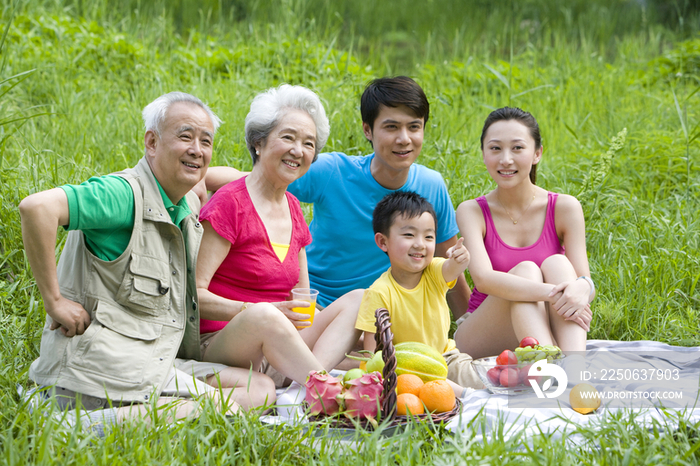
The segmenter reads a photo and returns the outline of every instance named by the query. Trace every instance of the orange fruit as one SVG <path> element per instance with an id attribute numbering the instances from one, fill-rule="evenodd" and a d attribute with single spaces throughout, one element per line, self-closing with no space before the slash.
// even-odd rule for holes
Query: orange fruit
<path id="1" fill-rule="evenodd" d="M 421 389 L 419 397 L 424 404 L 427 410 L 431 412 L 436 412 L 440 413 L 449 411 L 453 409 L 456 403 L 454 391 L 447 381 L 443 380 L 436 380 L 425 383 Z"/>
<path id="2" fill-rule="evenodd" d="M 416 375 L 412 374 L 402 374 L 397 377 L 397 394 L 400 395 L 406 393 L 414 394 L 417 398 L 420 394 L 420 390 L 424 384 L 421 378 Z"/>
<path id="3" fill-rule="evenodd" d="M 596 388 L 589 384 L 585 383 L 579 383 L 572 388 L 569 397 L 570 402 L 572 409 L 581 414 L 588 414 L 594 412 L 600 406 L 601 402 L 600 396 Z"/>
<path id="4" fill-rule="evenodd" d="M 397 400 L 397 415 L 407 415 L 409 411 L 413 415 L 424 414 L 424 406 L 419 397 L 410 393 L 403 393 L 398 395 Z"/>

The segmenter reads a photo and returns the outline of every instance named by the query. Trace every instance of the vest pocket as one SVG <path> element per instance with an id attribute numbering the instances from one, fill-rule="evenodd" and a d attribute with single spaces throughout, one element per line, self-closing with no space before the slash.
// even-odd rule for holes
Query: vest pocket
<path id="1" fill-rule="evenodd" d="M 92 322 L 83 335 L 75 337 L 80 339 L 71 358 L 69 354 L 69 365 L 97 374 L 105 378 L 138 385 L 144 381 L 146 369 L 153 364 L 153 354 L 162 330 L 163 325 L 138 319 L 132 314 L 111 304 L 99 301 Z"/>
<path id="2" fill-rule="evenodd" d="M 170 288 L 169 265 L 165 262 L 155 258 L 138 255 L 131 255 L 130 263 L 116 296 L 117 302 L 131 309 L 155 316 L 160 315 L 170 307 Z"/>

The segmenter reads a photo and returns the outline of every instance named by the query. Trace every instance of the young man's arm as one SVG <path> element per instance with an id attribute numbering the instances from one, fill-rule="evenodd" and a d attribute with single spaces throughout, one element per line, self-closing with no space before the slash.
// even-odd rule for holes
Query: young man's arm
<path id="1" fill-rule="evenodd" d="M 90 324 L 91 319 L 86 310 L 79 304 L 63 297 L 60 292 L 57 275 L 55 250 L 58 227 L 69 224 L 69 208 L 66 194 L 60 187 L 28 196 L 19 205 L 25 251 L 38 287 L 43 299 L 46 312 L 52 319 L 51 330 L 60 328 L 63 334 L 68 337 L 82 334 Z"/>
<path id="2" fill-rule="evenodd" d="M 453 288 L 447 293 L 447 301 L 455 319 L 457 319 L 466 313 L 471 293 L 470 289 L 467 283 L 463 273 L 457 277 L 457 282 Z M 457 244 L 457 235 L 443 242 L 436 244 L 435 253 L 436 256 L 448 258 L 447 251 L 452 247 Z"/>
<path id="3" fill-rule="evenodd" d="M 247 175 L 249 172 L 243 172 L 231 167 L 224 166 L 208 167 L 204 180 L 206 189 L 206 191 L 215 192 L 230 182 L 237 180 Z"/>

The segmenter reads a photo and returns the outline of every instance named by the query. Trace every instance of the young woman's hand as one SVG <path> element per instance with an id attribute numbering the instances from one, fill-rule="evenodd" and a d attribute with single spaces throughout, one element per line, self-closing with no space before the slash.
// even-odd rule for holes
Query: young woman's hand
<path id="1" fill-rule="evenodd" d="M 571 320 L 575 322 L 587 332 L 590 330 L 590 323 L 592 319 L 592 312 L 589 304 L 582 311 L 578 313 L 572 318 L 566 320 Z"/>
<path id="2" fill-rule="evenodd" d="M 585 280 L 573 280 L 556 285 L 549 294 L 550 302 L 559 315 L 566 319 L 576 321 L 585 329 L 590 322 L 592 316 L 589 303 L 590 287 Z"/>

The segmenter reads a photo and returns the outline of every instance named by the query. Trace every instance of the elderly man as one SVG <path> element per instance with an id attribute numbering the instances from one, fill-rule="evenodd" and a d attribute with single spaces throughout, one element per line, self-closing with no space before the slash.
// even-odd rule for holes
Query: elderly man
<path id="1" fill-rule="evenodd" d="M 109 423 L 147 412 L 143 403 L 160 394 L 159 405 L 178 397 L 207 394 L 217 398 L 217 391 L 212 385 L 230 387 L 222 392 L 245 407 L 274 401 L 274 383 L 262 374 L 200 361 L 198 306 L 194 270 L 203 228 L 198 221 L 199 199 L 189 191 L 204 177 L 211 159 L 214 136 L 220 121 L 208 106 L 192 95 L 173 91 L 160 97 L 144 108 L 145 155 L 135 167 L 112 175 L 91 179 L 80 185 L 68 185 L 27 196 L 19 205 L 25 249 L 48 314 L 43 331 L 39 358 L 31 365 L 29 377 L 47 388 L 62 408 L 74 408 L 78 393 L 82 407 L 100 417 L 83 421 Z M 57 267 L 55 258 L 56 230 L 60 225 L 70 231 Z M 178 404 L 175 418 L 196 412 L 197 401 L 191 400 Z M 225 407 L 230 412 L 237 411 L 237 403 Z"/>

